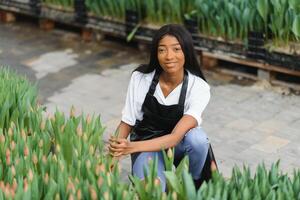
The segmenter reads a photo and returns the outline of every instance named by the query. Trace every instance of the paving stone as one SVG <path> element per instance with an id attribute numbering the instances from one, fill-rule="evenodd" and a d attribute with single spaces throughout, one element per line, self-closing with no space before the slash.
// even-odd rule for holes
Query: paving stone
<path id="1" fill-rule="evenodd" d="M 253 124 L 255 124 L 251 121 L 246 119 L 239 119 L 235 120 L 231 122 L 226 125 L 225 126 L 225 127 L 238 130 L 242 131 L 246 131 L 250 129 L 252 126 L 253 128 Z"/>
<path id="2" fill-rule="evenodd" d="M 268 132 L 275 133 L 273 132 L 278 131 L 286 127 L 288 125 L 282 121 L 271 119 L 270 120 L 264 121 L 258 124 L 255 128 L 257 130 L 264 132 Z"/>
<path id="3" fill-rule="evenodd" d="M 53 73 L 58 72 L 62 69 L 67 67 L 74 66 L 78 62 L 74 59 L 78 57 L 78 55 L 73 53 L 71 49 L 66 49 L 68 50 L 61 51 L 51 52 L 44 54 L 39 57 L 38 58 L 29 60 L 24 63 L 25 65 L 30 67 L 36 71 L 36 75 L 37 79 L 39 79 L 45 76 L 49 73 Z"/>
<path id="4" fill-rule="evenodd" d="M 269 136 L 264 140 L 257 144 L 252 145 L 251 148 L 262 151 L 268 153 L 275 153 L 281 148 L 288 144 L 290 141 L 286 139 L 281 138 L 274 136 Z"/>

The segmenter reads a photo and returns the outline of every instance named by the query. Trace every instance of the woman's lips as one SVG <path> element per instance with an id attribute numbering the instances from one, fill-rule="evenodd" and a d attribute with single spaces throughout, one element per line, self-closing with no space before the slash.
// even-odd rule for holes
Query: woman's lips
<path id="1" fill-rule="evenodd" d="M 173 62 L 169 62 L 171 63 L 165 63 L 166 66 L 173 66 L 177 63 Z"/>

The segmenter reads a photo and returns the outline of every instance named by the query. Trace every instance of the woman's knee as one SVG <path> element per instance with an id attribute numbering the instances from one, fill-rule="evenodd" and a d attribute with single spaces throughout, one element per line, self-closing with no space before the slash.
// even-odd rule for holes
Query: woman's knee
<path id="1" fill-rule="evenodd" d="M 187 132 L 184 138 L 184 143 L 195 148 L 199 149 L 199 147 L 206 148 L 208 148 L 209 141 L 206 134 L 203 130 L 202 128 L 198 127 L 192 129 Z"/>
<path id="2" fill-rule="evenodd" d="M 142 180 L 145 178 L 145 175 L 150 175 L 147 173 L 150 173 L 149 169 L 150 165 L 150 160 L 154 161 L 154 159 L 157 159 L 157 179 L 158 179 L 163 191 L 165 191 L 166 185 L 166 179 L 164 175 L 165 168 L 164 163 L 162 152 L 141 152 L 135 159 L 133 163 L 132 164 L 132 174 L 138 177 Z M 143 174 L 145 173 L 145 168 L 147 174 Z"/>

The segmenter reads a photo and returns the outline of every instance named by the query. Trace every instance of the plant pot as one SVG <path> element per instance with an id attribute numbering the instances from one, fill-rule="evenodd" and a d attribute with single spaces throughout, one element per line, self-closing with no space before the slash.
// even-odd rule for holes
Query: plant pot
<path id="1" fill-rule="evenodd" d="M 267 63 L 271 64 L 272 65 L 279 66 L 293 70 L 300 71 L 300 56 L 298 55 L 290 55 L 278 52 L 267 52 L 266 57 Z"/>
<path id="2" fill-rule="evenodd" d="M 265 34 L 261 32 L 256 32 L 250 31 L 248 34 L 248 45 L 257 46 L 255 47 L 260 47 L 264 46 L 265 42 Z"/>
<path id="3" fill-rule="evenodd" d="M 192 18 L 190 19 L 184 19 L 184 24 L 187 30 L 192 34 L 198 34 L 198 27 L 197 20 Z"/>
<path id="4" fill-rule="evenodd" d="M 266 49 L 262 47 L 252 46 L 254 45 L 248 45 L 248 47 L 246 55 L 248 58 L 262 60 L 266 60 Z"/>
<path id="5" fill-rule="evenodd" d="M 41 11 L 41 1 L 39 0 L 30 0 L 30 6 L 33 13 L 37 15 L 40 15 Z"/>
<path id="6" fill-rule="evenodd" d="M 75 21 L 81 24 L 83 24 L 87 23 L 87 15 L 86 8 L 84 0 L 76 0 L 74 1 L 75 17 Z"/>
<path id="7" fill-rule="evenodd" d="M 125 10 L 125 25 L 126 25 L 125 29 L 126 35 L 130 34 L 135 27 L 136 27 L 139 22 L 140 18 L 139 20 L 138 12 L 137 11 L 129 10 Z"/>
<path id="8" fill-rule="evenodd" d="M 251 31 L 249 31 L 248 36 L 248 38 L 261 39 L 265 40 L 263 39 L 265 39 L 265 34 L 261 32 Z"/>

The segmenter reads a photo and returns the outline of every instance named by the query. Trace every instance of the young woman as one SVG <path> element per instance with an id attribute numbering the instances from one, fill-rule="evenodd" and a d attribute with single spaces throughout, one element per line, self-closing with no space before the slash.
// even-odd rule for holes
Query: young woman
<path id="1" fill-rule="evenodd" d="M 187 154 L 190 162 L 189 170 L 194 180 L 197 188 L 206 177 L 203 170 L 210 147 L 207 137 L 200 125 L 202 121 L 201 115 L 208 103 L 210 98 L 210 88 L 205 79 L 198 63 L 193 45 L 192 37 L 186 29 L 179 25 L 170 24 L 162 27 L 157 31 L 153 38 L 152 47 L 149 64 L 138 67 L 132 74 L 127 93 L 126 102 L 122 114 L 122 119 L 118 128 L 119 134 L 118 138 L 111 138 L 109 146 L 111 154 L 117 157 L 124 155 L 131 154 L 132 164 L 132 173 L 142 179 L 144 179 L 144 167 L 147 167 L 149 158 L 158 157 L 158 174 L 163 190 L 165 190 L 166 180 L 163 173 L 164 169 L 164 162 L 161 150 L 173 147 L 175 147 L 175 165 L 179 164 L 180 160 Z M 130 141 L 126 140 L 130 133 Z"/>

